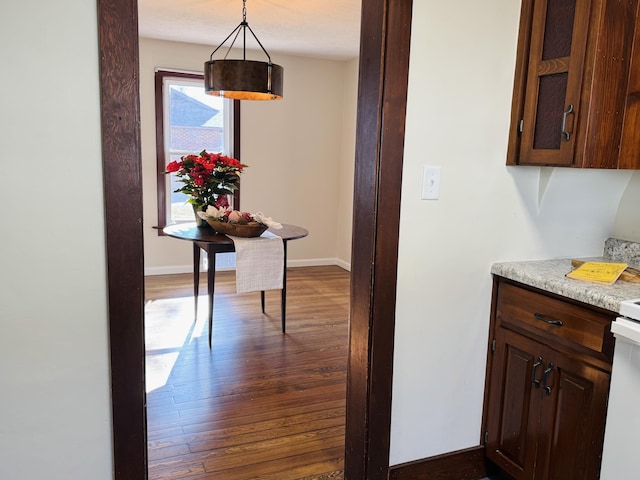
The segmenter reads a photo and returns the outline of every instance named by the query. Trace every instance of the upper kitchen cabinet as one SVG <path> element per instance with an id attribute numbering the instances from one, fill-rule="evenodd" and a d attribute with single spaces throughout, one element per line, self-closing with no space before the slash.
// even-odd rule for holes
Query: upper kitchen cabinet
<path id="1" fill-rule="evenodd" d="M 640 169 L 640 34 L 636 28 L 638 24 L 638 0 L 523 0 L 522 3 L 507 163 L 514 165 L 562 166 L 584 168 L 601 168 Z"/>

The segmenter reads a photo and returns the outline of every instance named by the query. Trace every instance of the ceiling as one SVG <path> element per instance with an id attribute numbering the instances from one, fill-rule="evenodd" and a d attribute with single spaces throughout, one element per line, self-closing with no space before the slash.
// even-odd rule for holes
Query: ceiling
<path id="1" fill-rule="evenodd" d="M 359 33 L 361 0 L 246 0 L 247 22 L 276 64 L 278 53 L 307 56 L 340 60 L 355 58 L 359 53 Z M 215 49 L 242 20 L 242 0 L 138 0 L 139 16 L 139 34 L 143 37 L 209 45 Z M 247 32 L 247 49 L 256 50 L 259 46 Z M 241 46 L 243 40 L 239 37 L 235 46 Z"/>

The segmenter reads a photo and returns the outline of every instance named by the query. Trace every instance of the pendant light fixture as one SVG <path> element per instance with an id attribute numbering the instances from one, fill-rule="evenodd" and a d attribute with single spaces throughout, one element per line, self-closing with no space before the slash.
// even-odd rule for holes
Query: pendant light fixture
<path id="1" fill-rule="evenodd" d="M 277 100 L 282 98 L 283 92 L 283 77 L 284 71 L 282 67 L 271 62 L 271 58 L 246 21 L 246 0 L 243 0 L 243 6 L 242 21 L 211 54 L 210 60 L 204 63 L 204 76 L 205 90 L 206 94 L 221 96 L 227 98 L 242 100 Z M 268 62 L 255 61 L 246 59 L 246 33 L 248 29 L 268 59 Z M 241 32 L 243 39 L 243 59 L 226 59 L 229 53 Z M 232 36 L 234 37 L 223 59 L 213 60 L 214 55 Z"/>

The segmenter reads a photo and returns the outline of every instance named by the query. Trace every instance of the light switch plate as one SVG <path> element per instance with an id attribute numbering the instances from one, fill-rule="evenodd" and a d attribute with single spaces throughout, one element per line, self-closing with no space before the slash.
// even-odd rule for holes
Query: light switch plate
<path id="1" fill-rule="evenodd" d="M 426 200 L 435 200 L 439 199 L 441 166 L 433 166 L 425 165 L 423 168 L 423 173 L 422 192 L 421 199 Z"/>

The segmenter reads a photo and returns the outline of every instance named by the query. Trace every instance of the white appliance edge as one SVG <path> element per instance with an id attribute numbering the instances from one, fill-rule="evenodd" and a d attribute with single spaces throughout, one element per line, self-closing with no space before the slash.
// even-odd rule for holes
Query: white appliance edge
<path id="1" fill-rule="evenodd" d="M 616 339 L 604 441 L 601 474 L 601 480 L 637 480 L 639 467 L 637 447 L 640 442 L 640 415 L 638 411 L 640 404 L 640 321 L 640 301 L 636 299 L 622 302 L 620 309 L 621 314 L 639 319 L 637 321 L 620 316 L 612 323 L 611 330 Z"/>

